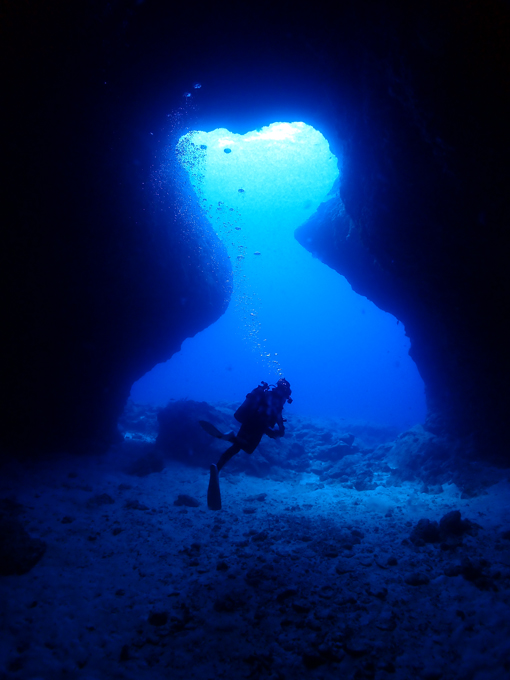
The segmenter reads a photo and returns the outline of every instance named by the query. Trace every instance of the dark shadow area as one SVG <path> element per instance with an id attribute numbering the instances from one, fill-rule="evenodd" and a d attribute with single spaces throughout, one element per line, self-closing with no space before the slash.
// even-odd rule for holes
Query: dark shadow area
<path id="1" fill-rule="evenodd" d="M 158 438 L 155 412 L 130 404 L 123 421 L 124 440 L 102 456 L 71 456 L 47 463 L 32 461 L 0 479 L 0 596 L 2 603 L 0 674 L 7 680 L 87 675 L 128 680 L 226 676 L 243 678 L 275 676 L 284 680 L 318 672 L 323 680 L 341 677 L 405 680 L 411 677 L 466 680 L 477 676 L 498 680 L 508 673 L 508 600 L 510 595 L 508 483 L 497 469 L 481 462 L 459 465 L 445 440 L 417 427 L 398 436 L 366 423 L 338 423 L 291 417 L 283 440 L 265 442 L 251 455 L 239 453 L 220 473 L 223 509 L 217 513 L 206 509 L 207 455 L 197 436 L 196 415 L 206 415 L 219 426 L 231 423 L 237 405 L 176 402 L 159 414 L 163 427 Z"/>
<path id="2" fill-rule="evenodd" d="M 8 226 L 2 255 L 4 331 L 2 335 L 4 447 L 33 455 L 38 449 L 104 449 L 115 437 L 115 426 L 133 381 L 178 350 L 182 341 L 217 319 L 229 298 L 229 267 L 214 234 L 198 218 L 186 188 L 161 174 L 169 138 L 203 122 L 242 131 L 271 120 L 304 119 L 322 131 L 344 163 L 340 196 L 351 226 L 332 220 L 312 225 L 315 253 L 362 285 L 370 297 L 379 295 L 369 280 L 385 281 L 382 305 L 401 314 L 412 343 L 412 354 L 427 387 L 430 431 L 472 438 L 481 455 L 506 460 L 504 423 L 509 409 L 508 325 L 505 314 L 509 289 L 505 237 L 509 220 L 508 179 L 508 6 L 499 2 L 450 3 L 424 2 L 408 4 L 349 2 L 310 10 L 262 2 L 255 12 L 218 4 L 203 10 L 157 2 L 89 3 L 84 7 L 53 5 L 54 11 L 11 5 L 6 11 L 3 36 L 6 147 L 5 222 Z M 356 267 L 345 265 L 348 233 L 357 243 Z M 181 97 L 203 80 L 200 96 Z"/>

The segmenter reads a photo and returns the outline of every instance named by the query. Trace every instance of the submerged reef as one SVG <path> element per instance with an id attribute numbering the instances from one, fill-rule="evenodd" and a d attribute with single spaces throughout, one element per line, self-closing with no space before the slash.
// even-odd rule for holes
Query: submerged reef
<path id="1" fill-rule="evenodd" d="M 416 484 L 421 493 L 435 495 L 443 493 L 443 488 L 455 483 L 462 498 L 476 497 L 500 480 L 501 472 L 497 467 L 485 466 L 472 453 L 469 459 L 461 440 L 431 433 L 419 425 L 399 434 L 396 428 L 363 421 L 350 421 L 343 419 L 312 419 L 296 415 L 289 417 L 285 436 L 277 441 L 264 437 L 254 453 L 250 455 L 240 452 L 227 463 L 226 470 L 276 481 L 286 479 L 291 475 L 310 475 L 315 479 L 309 483 L 316 490 L 329 485 L 340 485 L 344 488 L 359 491 L 373 490 L 382 485 L 397 488 L 408 483 Z M 211 437 L 198 424 L 199 420 L 209 420 L 222 432 L 238 431 L 239 423 L 232 417 L 239 404 L 211 404 L 189 400 L 172 401 L 165 408 L 157 409 L 133 403 L 130 399 L 121 420 L 122 450 L 126 454 L 123 468 L 128 474 L 143 477 L 162 470 L 173 461 L 195 468 L 208 469 L 228 447 L 228 443 Z"/>
<path id="2" fill-rule="evenodd" d="M 206 413 L 218 425 L 232 425 L 235 405 L 180 402 L 164 410 L 165 436 L 158 442 L 154 411 L 132 403 L 123 419 L 123 440 L 102 457 L 70 456 L 49 462 L 34 461 L 1 478 L 0 525 L 6 514 L 17 521 L 19 544 L 30 534 L 35 558 L 13 570 L 7 546 L 0 541 L 0 596 L 3 618 L 0 672 L 5 679 L 61 676 L 135 679 L 244 678 L 304 678 L 319 673 L 323 679 L 467 680 L 476 677 L 493 680 L 509 677 L 510 538 L 509 483 L 500 470 L 479 462 L 478 481 L 468 496 L 462 490 L 466 465 L 448 457 L 427 468 L 427 461 L 434 461 L 432 435 L 416 429 L 395 439 L 395 433 L 366 423 L 322 421 L 289 416 L 285 439 L 265 442 L 251 455 L 241 452 L 220 471 L 223 510 L 211 513 L 205 504 L 212 451 L 197 460 L 201 445 L 192 440 L 186 462 L 183 432 L 197 415 Z M 413 474 L 404 468 L 404 452 L 418 458 Z M 150 455 L 161 457 L 159 469 L 139 464 Z"/>

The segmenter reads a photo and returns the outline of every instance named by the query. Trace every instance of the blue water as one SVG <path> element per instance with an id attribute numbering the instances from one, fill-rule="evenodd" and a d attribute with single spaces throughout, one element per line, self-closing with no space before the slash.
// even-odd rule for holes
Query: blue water
<path id="1" fill-rule="evenodd" d="M 261 379 L 273 383 L 282 375 L 291 382 L 294 402 L 286 411 L 298 414 L 363 420 L 405 427 L 424 421 L 425 413 L 424 385 L 408 353 L 409 345 L 404 326 L 364 297 L 354 293 L 346 279 L 315 258 L 294 239 L 293 233 L 327 197 L 342 169 L 322 134 L 304 123 L 276 123 L 240 136 L 225 129 L 188 134 L 179 141 L 180 156 L 190 176 L 201 205 L 227 249 L 233 265 L 233 295 L 227 311 L 216 323 L 183 343 L 181 351 L 133 384 L 131 396 L 136 402 L 164 405 L 171 399 L 186 398 L 214 403 L 222 401 L 239 402 Z"/>

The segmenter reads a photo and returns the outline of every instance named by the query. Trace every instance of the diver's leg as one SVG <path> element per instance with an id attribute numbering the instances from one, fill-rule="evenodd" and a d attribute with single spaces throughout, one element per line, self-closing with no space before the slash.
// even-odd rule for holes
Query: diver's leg
<path id="1" fill-rule="evenodd" d="M 233 442 L 233 438 L 235 438 L 235 433 L 232 431 L 228 433 L 224 434 L 220 431 L 213 425 L 207 421 L 200 420 L 199 423 L 204 430 L 210 435 L 216 438 L 228 441 Z"/>
<path id="2" fill-rule="evenodd" d="M 221 501 L 221 496 L 218 477 L 218 471 L 217 466 L 213 464 L 210 467 L 210 477 L 208 489 L 207 494 L 207 504 L 209 509 L 214 510 L 220 510 L 222 506 Z"/>
<path id="3" fill-rule="evenodd" d="M 236 454 L 240 451 L 241 447 L 236 443 L 234 443 L 222 454 L 216 466 L 218 471 L 219 472 L 228 461 Z"/>
<path id="4" fill-rule="evenodd" d="M 222 468 L 235 454 L 239 452 L 241 447 L 235 444 L 233 444 L 223 453 L 218 462 L 217 465 L 210 465 L 210 477 L 207 495 L 207 503 L 210 510 L 220 510 L 222 506 L 221 501 L 221 496 L 219 482 L 219 472 Z"/>

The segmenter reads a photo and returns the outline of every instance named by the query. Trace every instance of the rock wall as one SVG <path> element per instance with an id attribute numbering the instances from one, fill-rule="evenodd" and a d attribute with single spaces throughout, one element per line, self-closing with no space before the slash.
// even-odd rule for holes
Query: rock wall
<path id="1" fill-rule="evenodd" d="M 7 150 L 8 166 L 1 265 L 3 301 L 1 427 L 0 442 L 5 450 L 33 455 L 39 451 L 105 448 L 116 436 L 116 426 L 133 382 L 158 363 L 168 360 L 184 340 L 213 323 L 225 311 L 230 295 L 231 267 L 224 248 L 200 212 L 195 195 L 168 148 L 189 122 L 189 113 L 184 106 L 169 108 L 169 119 L 156 110 L 157 127 L 154 123 L 154 100 L 144 101 L 147 85 L 134 57 L 123 60 L 125 34 L 116 35 L 119 17 L 111 24 L 105 6 L 100 14 L 58 13 L 44 16 L 36 9 L 17 19 L 8 43 L 10 69 L 7 76 L 12 94 L 7 103 Z"/>
<path id="2" fill-rule="evenodd" d="M 63 3 L 13 5 L 6 9 L 2 36 L 7 164 L 2 253 L 3 326 L 1 359 L 3 373 L 1 442 L 11 448 L 63 448 L 109 441 L 131 383 L 156 363 L 169 358 L 183 340 L 219 317 L 228 298 L 229 266 L 214 235 L 192 210 L 187 188 L 175 189 L 166 175 L 157 175 L 169 136 L 191 124 L 194 105 L 181 97 L 195 80 L 201 81 L 202 122 L 242 132 L 279 119 L 301 119 L 321 130 L 343 162 L 340 196 L 299 233 L 300 242 L 347 277 L 355 288 L 398 317 L 411 338 L 413 356 L 426 384 L 432 430 L 472 435 L 493 453 L 509 407 L 507 230 L 510 216 L 508 148 L 509 16 L 507 4 L 494 0 L 401 3 L 354 0 L 310 8 L 262 1 L 256 9 L 217 2 L 197 13 L 194 6 L 164 2 L 97 2 L 82 7 Z"/>
<path id="3" fill-rule="evenodd" d="M 428 428 L 473 437 L 485 455 L 505 454 L 500 447 L 509 406 L 509 327 L 503 310 L 508 309 L 509 287 L 505 230 L 510 218 L 508 193 L 509 119 L 508 79 L 510 66 L 508 58 L 509 13 L 499 3 L 471 3 L 469 9 L 452 2 L 447 9 L 416 3 L 394 11 L 385 2 L 365 21 L 356 22 L 352 40 L 341 49 L 351 59 L 342 77 L 345 103 L 336 123 L 344 132 L 344 168 L 339 194 L 295 234 L 300 242 L 348 279 L 353 288 L 402 321 L 412 342 L 411 353 L 425 382 L 429 409 Z"/>

